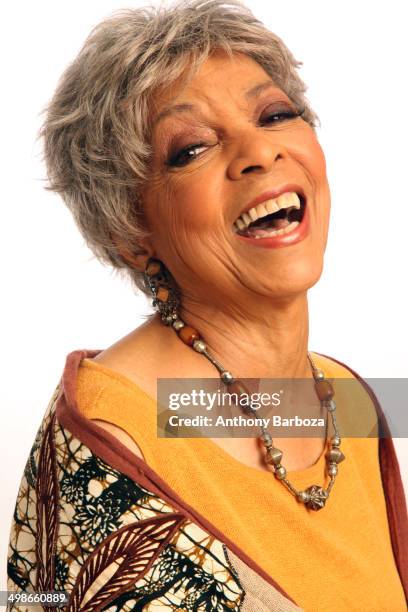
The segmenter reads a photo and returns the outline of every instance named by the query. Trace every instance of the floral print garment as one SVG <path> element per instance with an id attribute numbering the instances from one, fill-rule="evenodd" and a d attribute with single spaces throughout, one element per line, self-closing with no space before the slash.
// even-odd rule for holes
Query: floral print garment
<path id="1" fill-rule="evenodd" d="M 192 518 L 190 513 L 163 493 L 141 473 L 139 478 L 132 478 L 113 466 L 61 424 L 55 409 L 63 395 L 59 385 L 54 393 L 28 459 L 22 480 L 13 517 L 8 560 L 8 589 L 14 591 L 67 591 L 70 600 L 65 610 L 83 612 L 101 610 L 117 611 L 144 610 L 151 611 L 178 610 L 231 612 L 241 610 L 265 611 L 269 610 L 292 611 L 300 609 L 279 586 L 258 573 L 235 551 Z M 9 610 L 40 609 L 14 604 Z"/>

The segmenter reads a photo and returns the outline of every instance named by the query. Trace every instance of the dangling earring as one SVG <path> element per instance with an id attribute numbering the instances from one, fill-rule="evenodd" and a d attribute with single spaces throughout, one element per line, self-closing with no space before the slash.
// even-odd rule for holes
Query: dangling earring
<path id="1" fill-rule="evenodd" d="M 145 286 L 150 290 L 154 297 L 152 304 L 158 311 L 161 315 L 162 322 L 167 325 L 172 325 L 174 321 L 178 319 L 177 310 L 180 304 L 180 292 L 171 274 L 163 262 L 158 259 L 150 257 L 147 261 L 144 273 L 144 278 Z"/>

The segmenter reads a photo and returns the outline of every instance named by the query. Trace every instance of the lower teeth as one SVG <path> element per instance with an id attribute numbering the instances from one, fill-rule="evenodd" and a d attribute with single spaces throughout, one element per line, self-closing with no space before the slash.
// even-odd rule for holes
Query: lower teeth
<path id="1" fill-rule="evenodd" d="M 276 236 L 289 233 L 295 229 L 299 225 L 299 221 L 293 221 L 283 229 L 273 230 L 258 229 L 254 229 L 246 234 L 249 237 L 257 239 Z"/>

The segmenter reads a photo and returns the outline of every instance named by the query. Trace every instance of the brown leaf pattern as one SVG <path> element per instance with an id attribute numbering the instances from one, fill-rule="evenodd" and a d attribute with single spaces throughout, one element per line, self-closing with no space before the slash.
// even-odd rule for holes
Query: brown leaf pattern
<path id="1" fill-rule="evenodd" d="M 105 462 L 61 425 L 53 415 L 59 391 L 57 387 L 30 454 L 20 488 L 13 520 L 8 562 L 8 589 L 35 591 L 42 589 L 65 590 L 70 594 L 70 610 L 107 610 L 114 612 L 136 610 L 202 610 L 239 611 L 244 595 L 242 587 L 228 564 L 222 543 L 163 500 Z M 14 610 L 22 610 L 21 606 L 12 606 Z"/>
<path id="2" fill-rule="evenodd" d="M 71 597 L 69 612 L 95 610 L 108 603 L 137 581 L 149 567 L 162 548 L 168 541 L 176 529 L 184 519 L 181 514 L 171 514 L 147 520 L 123 528 L 113 534 L 89 556 L 86 563 L 81 571 Z M 100 579 L 100 584 L 95 587 L 95 583 L 109 567 L 113 565 L 113 575 L 108 578 L 106 582 Z"/>

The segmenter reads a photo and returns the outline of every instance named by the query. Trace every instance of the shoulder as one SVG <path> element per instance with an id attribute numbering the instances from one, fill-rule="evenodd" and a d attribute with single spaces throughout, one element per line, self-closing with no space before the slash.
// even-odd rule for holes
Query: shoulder
<path id="1" fill-rule="evenodd" d="M 123 403 L 124 399 L 129 401 L 138 396 L 143 401 L 155 399 L 157 379 L 160 374 L 160 352 L 164 355 L 163 361 L 166 361 L 162 337 L 163 331 L 154 320 L 149 320 L 102 351 L 83 352 L 82 358 L 72 370 L 71 378 L 75 384 L 78 403 L 86 417 L 91 414 L 96 405 L 103 397 L 108 398 L 113 407 L 116 398 Z"/>
<path id="2" fill-rule="evenodd" d="M 326 377 L 353 378 L 360 378 L 356 371 L 347 364 L 337 358 L 321 353 L 312 351 L 311 355 L 317 366 L 322 369 Z"/>
<path id="3" fill-rule="evenodd" d="M 92 359 L 86 358 L 81 362 L 78 371 L 76 383 L 76 405 L 81 415 L 112 435 L 132 452 L 141 459 L 145 459 L 141 448 L 140 429 L 146 425 L 147 414 L 152 414 L 153 399 L 140 385 L 144 383 L 143 376 L 139 379 L 123 368 L 117 360 L 109 358 L 98 359 L 98 355 Z"/>
<path id="4" fill-rule="evenodd" d="M 174 334 L 157 319 L 150 319 L 140 326 L 108 347 L 93 358 L 94 365 L 99 367 L 100 372 L 104 371 L 106 375 L 117 380 L 126 386 L 136 385 L 151 397 L 156 397 L 157 377 L 168 377 L 168 365 L 174 363 L 172 356 L 172 348 L 174 341 Z"/>

